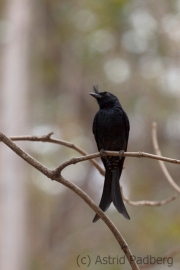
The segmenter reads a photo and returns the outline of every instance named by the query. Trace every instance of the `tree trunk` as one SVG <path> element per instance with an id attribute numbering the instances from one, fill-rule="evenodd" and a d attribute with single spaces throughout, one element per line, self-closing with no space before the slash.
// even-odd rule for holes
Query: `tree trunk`
<path id="1" fill-rule="evenodd" d="M 4 19 L 6 23 L 4 46 L 2 51 L 1 72 L 1 117 L 0 121 L 1 131 L 8 135 L 15 135 L 27 133 L 28 97 L 28 42 L 29 20 L 30 0 L 10 0 L 5 2 Z M 1 143 L 0 146 L 0 229 L 0 270 L 22 270 L 26 269 L 27 253 L 26 223 L 27 205 L 26 186 L 27 172 L 25 163 L 9 149 Z"/>

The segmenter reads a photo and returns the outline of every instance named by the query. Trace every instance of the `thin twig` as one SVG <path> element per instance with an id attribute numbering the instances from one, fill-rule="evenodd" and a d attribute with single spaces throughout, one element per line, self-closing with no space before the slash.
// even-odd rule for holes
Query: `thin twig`
<path id="1" fill-rule="evenodd" d="M 115 237 L 124 253 L 126 256 L 131 266 L 132 270 L 139 270 L 139 268 L 137 264 L 133 259 L 132 261 L 132 256 L 133 256 L 125 240 L 116 227 L 112 222 L 106 215 L 93 201 L 88 195 L 73 183 L 67 180 L 62 176 L 61 175 L 57 175 L 57 170 L 50 170 L 35 159 L 32 157 L 19 147 L 7 137 L 4 134 L 0 133 L 0 140 L 10 148 L 18 155 L 27 162 L 39 171 L 45 175 L 49 178 L 58 182 L 66 186 L 72 190 L 86 202 L 101 218 L 105 223 L 111 231 Z"/>
<path id="2" fill-rule="evenodd" d="M 125 196 L 122 191 L 122 187 L 121 189 L 121 191 L 123 198 L 123 200 L 127 202 L 129 205 L 136 206 L 162 206 L 171 202 L 176 199 L 177 196 L 175 195 L 166 199 L 159 201 L 150 201 L 146 200 L 138 201 L 133 201 L 126 197 Z"/>
<path id="3" fill-rule="evenodd" d="M 166 178 L 169 183 L 176 191 L 180 193 L 180 188 L 175 182 L 169 173 L 167 169 L 165 163 L 164 165 L 163 159 L 159 159 L 158 161 L 161 168 Z M 158 156 L 162 156 L 158 143 L 157 136 L 157 124 L 158 123 L 154 122 L 152 124 L 152 138 L 153 144 L 155 151 L 155 152 Z"/>
<path id="4" fill-rule="evenodd" d="M 105 151 L 103 152 L 103 156 L 117 156 L 121 157 L 123 156 L 128 157 L 132 157 L 143 158 L 141 157 L 148 158 L 158 160 L 162 160 L 168 162 L 176 164 L 180 164 L 180 160 L 164 157 L 147 153 L 145 152 L 123 152 L 123 153 L 112 151 Z M 73 158 L 68 161 L 65 162 L 59 166 L 56 170 L 57 174 L 59 171 L 59 173 L 66 167 L 73 164 L 95 158 L 102 156 L 98 151 L 97 153 L 91 154 L 81 157 Z"/>
<path id="5" fill-rule="evenodd" d="M 86 156 L 86 158 L 82 158 L 82 157 L 78 158 L 74 158 L 69 161 L 65 162 L 59 166 L 56 170 L 56 174 L 60 173 L 65 167 L 70 165 L 71 164 L 76 164 L 77 162 L 81 162 L 89 159 L 102 175 L 104 175 L 104 170 L 95 160 L 90 158 L 95 158 L 100 156 L 99 152 L 94 154 L 88 155 L 88 153 L 79 147 L 70 142 L 53 138 L 50 137 L 54 134 L 51 132 L 46 135 L 40 136 L 32 136 L 28 135 L 16 136 L 11 136 L 10 139 L 14 141 L 37 141 L 53 143 L 65 146 L 73 149 L 78 152 L 84 156 Z M 172 201 L 176 198 L 175 194 L 174 196 L 165 200 L 159 202 L 159 201 L 155 202 L 151 201 L 139 201 L 135 202 L 124 196 L 124 200 L 129 204 L 133 206 L 145 205 L 154 206 L 158 206 L 163 205 Z M 141 157 L 156 158 L 158 157 L 147 153 L 140 152 L 134 153 L 128 152 L 130 153 L 125 152 L 127 153 L 123 153 L 127 156 L 135 156 L 140 158 Z M 123 155 L 118 152 L 111 152 L 107 151 L 103 154 L 109 153 L 112 155 Z M 177 164 L 177 161 L 173 161 L 175 160 L 173 159 L 170 160 L 172 161 L 166 160 L 166 161 L 172 162 Z"/>
<path id="6" fill-rule="evenodd" d="M 9 138 L 13 141 L 23 141 L 21 140 L 28 141 L 37 141 L 54 143 L 68 147 L 73 149 L 85 156 L 89 154 L 88 153 L 79 147 L 69 142 L 63 140 L 53 139 L 52 140 L 51 136 L 53 133 L 52 131 L 51 133 L 41 136 L 31 136 L 27 135 L 19 136 L 12 136 Z M 121 156 L 125 156 L 143 158 L 141 157 L 149 158 L 153 159 L 160 160 L 176 164 L 180 164 L 180 160 L 164 157 L 160 154 L 161 155 L 155 155 L 140 151 L 138 152 L 121 152 L 108 151 L 104 151 L 102 155 Z"/>
<path id="7" fill-rule="evenodd" d="M 55 138 L 51 138 L 51 136 L 55 133 L 51 132 L 46 135 L 40 136 L 23 135 L 21 136 L 10 136 L 9 138 L 13 141 L 34 141 L 39 142 L 37 141 L 43 142 L 47 142 L 56 144 L 65 146 L 69 148 L 73 149 L 79 153 L 84 156 L 88 155 L 88 153 L 81 148 L 74 144 L 73 143 L 62 140 L 57 139 Z M 97 169 L 100 173 L 100 174 L 105 175 L 105 171 L 98 163 L 98 162 L 92 159 L 90 161 Z"/>
<path id="8" fill-rule="evenodd" d="M 19 136 L 12 136 L 9 138 L 13 141 L 22 141 L 20 140 L 29 141 L 37 141 L 55 143 L 57 144 L 66 146 L 75 150 L 80 153 L 84 156 L 81 161 L 81 158 L 74 158 L 67 162 L 69 162 L 70 163 L 66 163 L 65 167 L 71 164 L 74 164 L 83 161 L 92 159 L 100 156 L 99 152 L 94 154 L 89 154 L 85 151 L 77 146 L 69 142 L 61 140 L 56 139 L 52 139 L 51 136 L 53 132 L 50 133 L 42 136 L 31 136 L 27 135 Z M 105 155 L 112 156 L 119 156 L 143 158 L 148 158 L 152 159 L 159 160 L 175 164 L 180 164 L 180 160 L 164 157 L 161 155 L 155 155 L 140 151 L 138 152 L 124 152 L 122 153 L 114 151 L 104 151 L 102 155 L 107 156 Z M 104 170 L 97 164 L 98 169 L 103 176 L 104 174 Z M 64 164 L 62 166 L 64 169 Z M 96 164 L 96 161 L 92 161 L 95 162 Z"/>

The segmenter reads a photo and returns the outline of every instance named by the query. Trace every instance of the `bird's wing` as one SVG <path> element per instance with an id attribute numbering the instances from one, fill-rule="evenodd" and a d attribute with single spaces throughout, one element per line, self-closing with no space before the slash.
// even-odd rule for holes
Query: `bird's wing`
<path id="1" fill-rule="evenodd" d="M 124 112 L 123 116 L 124 114 L 124 121 L 125 125 L 126 137 L 127 143 L 128 145 L 129 133 L 130 129 L 130 125 L 129 120 L 126 113 Z M 127 144 L 126 147 L 125 152 L 127 149 Z"/>
<path id="2" fill-rule="evenodd" d="M 98 119 L 97 113 L 94 118 L 93 125 L 93 129 L 92 129 L 96 142 L 98 147 L 98 136 L 97 123 L 97 117 Z"/>

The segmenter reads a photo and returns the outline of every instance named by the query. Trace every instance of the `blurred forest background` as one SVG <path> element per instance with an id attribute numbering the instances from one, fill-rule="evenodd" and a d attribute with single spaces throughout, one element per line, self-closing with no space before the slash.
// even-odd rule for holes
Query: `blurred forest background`
<path id="1" fill-rule="evenodd" d="M 93 85 L 98 85 L 100 91 L 108 91 L 117 95 L 130 120 L 131 127 L 128 150 L 154 153 L 151 136 L 151 123 L 155 120 L 158 124 L 158 139 L 163 156 L 180 159 L 180 0 L 88 0 L 84 1 L 42 0 L 37 1 L 23 0 L 1 0 L 0 41 L 1 60 L 0 64 L 1 80 L 0 118 L 1 131 L 8 135 L 44 135 L 53 131 L 54 137 L 75 143 L 91 154 L 97 151 L 92 131 L 92 122 L 98 107 L 95 101 L 89 94 Z M 1 144 L 0 153 L 0 270 L 50 270 L 79 269 L 75 261 L 78 255 L 84 256 L 88 254 L 93 261 L 98 256 L 123 256 L 123 252 L 119 247 L 113 235 L 101 220 L 93 224 L 94 213 L 77 195 L 60 184 L 51 181 L 23 161 L 5 146 Z M 123 235 L 135 256 L 143 257 L 149 255 L 157 257 L 177 247 L 180 241 L 180 232 L 179 197 L 175 201 L 160 207 L 139 206 L 135 207 L 125 204 L 132 220 L 127 221 L 111 206 L 107 213 Z M 126 158 L 125 165 L 121 180 L 125 195 L 134 200 L 161 200 L 172 196 L 175 192 L 168 184 L 159 166 L 158 162 L 150 159 Z M 79 186 L 99 205 L 104 179 L 88 161 L 67 168 L 62 172 L 65 177 Z M 37 142 L 17 142 L 21 147 L 49 168 L 54 168 L 70 158 L 80 156 L 73 150 L 62 146 Z M 124 265 L 91 265 L 89 269 L 130 269 L 128 262 Z M 180 169 L 178 165 L 166 164 L 176 183 L 180 185 Z M 156 266 L 155 269 L 180 269 L 180 255 L 176 255 L 171 268 L 167 264 Z"/>

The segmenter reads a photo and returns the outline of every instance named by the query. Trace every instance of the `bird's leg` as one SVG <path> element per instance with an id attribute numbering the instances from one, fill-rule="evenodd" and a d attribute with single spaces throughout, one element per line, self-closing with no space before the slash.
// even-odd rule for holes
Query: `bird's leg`
<path id="1" fill-rule="evenodd" d="M 119 156 L 120 161 L 124 153 L 124 150 L 120 150 L 119 153 L 121 156 Z"/>
<path id="2" fill-rule="evenodd" d="M 105 150 L 103 149 L 102 150 L 101 148 L 100 153 L 101 158 L 104 154 Z"/>

